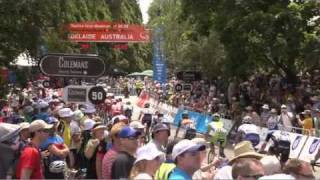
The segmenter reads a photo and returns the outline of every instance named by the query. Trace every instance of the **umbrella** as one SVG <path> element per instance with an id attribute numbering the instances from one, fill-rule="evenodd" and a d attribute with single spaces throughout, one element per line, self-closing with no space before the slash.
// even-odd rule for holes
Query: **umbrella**
<path id="1" fill-rule="evenodd" d="M 132 73 L 126 76 L 141 76 L 141 73 L 137 72 L 133 72 L 135 73 Z"/>
<path id="2" fill-rule="evenodd" d="M 145 76 L 149 76 L 152 77 L 153 75 L 153 71 L 151 70 L 146 70 L 141 73 L 141 74 Z"/>

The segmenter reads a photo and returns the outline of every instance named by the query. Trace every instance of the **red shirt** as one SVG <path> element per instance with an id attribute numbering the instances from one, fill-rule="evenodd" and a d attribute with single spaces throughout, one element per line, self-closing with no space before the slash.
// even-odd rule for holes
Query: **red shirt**
<path id="1" fill-rule="evenodd" d="M 16 174 L 17 179 L 20 179 L 21 177 L 22 169 L 25 168 L 31 169 L 32 171 L 30 179 L 44 179 L 43 173 L 43 171 L 44 173 L 42 164 L 40 151 L 36 148 L 31 146 L 27 146 L 22 152 L 18 163 L 17 165 Z"/>
<path id="2" fill-rule="evenodd" d="M 118 153 L 118 152 L 113 146 L 104 156 L 102 163 L 102 178 L 105 179 L 111 179 L 111 171 L 113 162 L 116 160 Z"/>

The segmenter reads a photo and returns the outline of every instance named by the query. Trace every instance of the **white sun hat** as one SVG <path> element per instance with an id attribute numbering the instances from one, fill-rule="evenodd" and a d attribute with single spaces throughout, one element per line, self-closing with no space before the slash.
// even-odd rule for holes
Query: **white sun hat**
<path id="1" fill-rule="evenodd" d="M 163 152 L 159 151 L 155 145 L 151 144 L 147 144 L 147 145 L 140 147 L 137 151 L 137 157 L 135 163 L 135 164 L 142 160 L 153 160 L 159 157 L 161 162 L 164 162 L 165 160 L 165 154 Z"/>
<path id="2" fill-rule="evenodd" d="M 59 117 L 64 118 L 68 117 L 72 117 L 74 115 L 73 111 L 69 108 L 63 108 L 58 111 Z"/>
<path id="3" fill-rule="evenodd" d="M 94 120 L 90 119 L 86 119 L 85 121 L 84 119 L 84 130 L 91 130 L 96 123 Z"/>
<path id="4" fill-rule="evenodd" d="M 196 143 L 191 141 L 191 140 L 184 139 L 179 142 L 173 147 L 172 156 L 174 160 L 180 155 L 187 151 L 198 151 L 203 150 L 207 147 L 204 145 L 196 144 Z"/>

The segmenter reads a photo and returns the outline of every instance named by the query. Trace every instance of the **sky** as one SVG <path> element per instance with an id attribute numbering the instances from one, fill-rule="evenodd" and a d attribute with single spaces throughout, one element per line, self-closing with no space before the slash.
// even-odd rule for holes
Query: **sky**
<path id="1" fill-rule="evenodd" d="M 153 0 L 139 0 L 139 4 L 142 14 L 143 18 L 143 22 L 145 25 L 148 21 L 149 17 L 147 12 L 150 5 Z"/>

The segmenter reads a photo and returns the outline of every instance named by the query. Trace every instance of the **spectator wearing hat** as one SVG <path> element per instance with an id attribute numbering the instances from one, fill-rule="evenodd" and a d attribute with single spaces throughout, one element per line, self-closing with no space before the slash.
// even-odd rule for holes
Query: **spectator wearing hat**
<path id="1" fill-rule="evenodd" d="M 59 130 L 58 130 L 61 134 L 64 140 L 65 143 L 69 148 L 71 144 L 71 130 L 70 126 L 71 120 L 72 120 L 74 115 L 73 111 L 69 108 L 63 108 L 58 111 L 58 114 L 60 118 L 60 122 L 61 122 L 59 126 Z"/>
<path id="2" fill-rule="evenodd" d="M 244 158 L 254 158 L 258 160 L 260 160 L 263 156 L 263 155 L 256 152 L 253 147 L 250 141 L 243 141 L 235 145 L 234 150 L 234 158 L 233 158 L 229 161 L 228 165 L 223 167 L 217 171 L 214 177 L 215 180 L 232 179 L 233 179 L 232 174 L 232 165 L 237 159 Z"/>
<path id="3" fill-rule="evenodd" d="M 15 171 L 11 169 L 11 166 L 17 162 L 17 159 L 14 158 L 17 156 L 15 156 L 19 146 L 18 139 L 20 130 L 20 126 L 18 125 L 6 123 L 0 123 L 0 161 L 1 159 L 0 168 L 0 179 L 5 179 L 10 176 L 13 177 L 14 172 Z"/>
<path id="4" fill-rule="evenodd" d="M 50 129 L 54 126 L 46 123 L 42 120 L 34 120 L 30 125 L 29 129 L 30 131 L 31 141 L 24 149 L 21 153 L 18 164 L 17 165 L 16 174 L 16 178 L 19 179 L 44 179 L 44 177 L 42 173 L 44 172 L 42 168 L 43 167 L 41 159 L 41 154 L 39 150 L 40 145 L 45 141 L 46 141 L 49 136 Z"/>
<path id="5" fill-rule="evenodd" d="M 112 165 L 111 172 L 111 179 L 115 179 L 128 178 L 130 172 L 135 160 L 134 156 L 136 152 L 138 145 L 138 138 L 140 134 L 140 132 L 130 127 L 127 126 L 122 128 L 118 135 L 120 139 L 121 146 L 121 150 Z"/>
<path id="6" fill-rule="evenodd" d="M 85 105 L 84 110 L 83 108 L 84 117 L 85 115 L 84 119 L 90 118 L 88 119 L 93 119 L 96 112 L 96 108 L 92 105 L 87 105 L 89 104 Z"/>
<path id="7" fill-rule="evenodd" d="M 284 129 L 291 132 L 293 124 L 294 118 L 294 117 L 293 113 L 288 111 L 287 108 L 287 106 L 283 104 L 282 106 L 281 104 L 281 112 L 279 120 L 281 124 L 286 128 Z"/>
<path id="8" fill-rule="evenodd" d="M 50 168 L 51 163 L 54 163 L 54 161 L 65 161 L 66 158 L 69 154 L 69 150 L 68 146 L 64 143 L 64 139 L 63 139 L 57 134 L 59 122 L 58 119 L 52 117 L 48 119 L 49 123 L 53 125 L 53 127 L 50 131 L 50 134 L 47 140 L 43 142 L 40 146 L 41 151 L 47 151 L 51 154 L 45 159 L 44 168 L 45 166 L 45 171 L 44 171 L 46 180 L 47 179 L 64 179 L 64 173 L 63 171 L 59 172 L 51 172 L 49 166 Z"/>
<path id="9" fill-rule="evenodd" d="M 140 147 L 137 151 L 137 157 L 131 170 L 130 175 L 130 179 L 138 180 L 142 179 L 147 180 L 152 180 L 154 176 L 156 171 L 160 166 L 163 161 L 164 163 L 165 158 L 165 154 L 157 149 L 155 146 L 151 145 L 145 145 L 147 146 Z"/>
<path id="10" fill-rule="evenodd" d="M 125 124 L 121 122 L 120 122 L 118 123 L 117 123 L 111 128 L 110 135 L 112 143 L 111 147 L 104 156 L 103 158 L 102 165 L 102 178 L 105 179 L 111 179 L 111 171 L 112 165 L 116 158 L 120 150 L 121 146 L 119 135 L 119 133 L 124 126 L 125 128 Z"/>
<path id="11" fill-rule="evenodd" d="M 263 127 L 266 127 L 266 124 L 271 114 L 270 111 L 269 106 L 268 104 L 264 104 L 262 107 L 262 111 L 260 115 Z"/>
<path id="12" fill-rule="evenodd" d="M 48 123 L 48 119 L 50 115 L 49 115 L 48 111 L 49 107 L 49 104 L 48 103 L 44 101 L 40 101 L 36 106 L 39 110 L 39 113 L 34 116 L 33 119 L 41 119 Z"/>
<path id="13" fill-rule="evenodd" d="M 232 169 L 232 178 L 237 180 L 252 179 L 259 179 L 259 178 L 264 176 L 264 169 L 262 163 L 258 160 L 254 158 L 239 158 L 241 159 L 237 159 L 233 164 Z"/>
<path id="14" fill-rule="evenodd" d="M 61 101 L 57 98 L 52 98 L 49 102 L 49 110 L 52 114 L 53 113 L 60 102 Z"/>
<path id="15" fill-rule="evenodd" d="M 140 121 L 133 121 L 128 125 L 131 127 L 140 132 L 142 134 L 139 136 L 138 143 L 139 143 L 138 147 L 140 147 L 144 145 L 146 140 L 144 131 L 145 127 Z"/>
<path id="16" fill-rule="evenodd" d="M 214 174 L 213 171 L 214 171 L 213 167 L 217 165 L 220 161 L 216 158 L 209 164 L 205 161 L 206 159 L 207 153 L 206 148 L 202 150 L 201 149 L 199 153 L 200 153 L 201 164 L 201 168 L 194 173 L 192 179 L 213 179 Z M 206 142 L 204 138 L 195 138 L 191 140 L 191 141 L 199 145 L 203 145 L 206 146 Z"/>
<path id="17" fill-rule="evenodd" d="M 106 153 L 106 149 L 107 145 L 105 141 L 104 131 L 106 130 L 106 126 L 98 123 L 93 126 L 92 131 L 92 136 L 90 140 L 89 140 L 87 144 L 84 152 L 85 156 L 89 161 L 87 168 L 87 171 L 86 178 L 91 179 L 101 179 L 102 177 L 102 160 L 105 153 Z"/>
<path id="18" fill-rule="evenodd" d="M 183 179 L 187 180 L 192 179 L 193 174 L 201 167 L 200 151 L 206 148 L 205 147 L 204 145 L 199 145 L 195 143 L 190 140 L 184 139 L 179 142 L 175 145 L 173 149 L 172 156 L 173 160 L 175 161 L 176 167 L 169 176 L 169 180 L 177 180 L 175 179 L 183 180 Z"/>
<path id="19" fill-rule="evenodd" d="M 155 145 L 159 151 L 166 152 L 166 146 L 168 142 L 168 139 L 170 135 L 170 130 L 167 125 L 162 123 L 158 123 L 153 127 L 152 134 L 152 140 L 148 143 Z"/>
<path id="20" fill-rule="evenodd" d="M 80 164 L 82 164 L 84 160 L 83 156 L 82 156 L 80 151 L 82 143 L 82 139 L 81 137 L 82 133 L 81 132 L 81 128 L 77 126 L 78 127 L 71 127 L 71 139 L 70 154 L 69 159 L 70 157 L 70 167 L 74 169 L 80 169 Z"/>
<path id="21" fill-rule="evenodd" d="M 311 116 L 311 112 L 310 110 L 306 110 L 302 113 L 304 117 L 305 118 L 301 121 L 299 118 L 297 119 L 300 126 L 301 125 L 303 128 L 303 133 L 306 135 L 313 135 L 313 121 Z"/>

